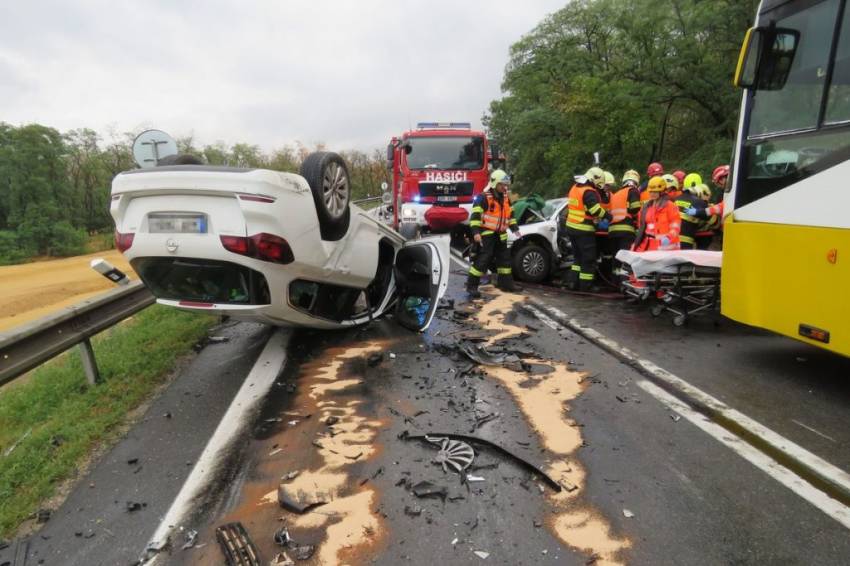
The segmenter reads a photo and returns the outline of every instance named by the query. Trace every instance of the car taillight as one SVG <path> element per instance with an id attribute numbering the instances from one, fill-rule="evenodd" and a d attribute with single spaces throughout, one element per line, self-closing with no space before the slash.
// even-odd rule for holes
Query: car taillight
<path id="1" fill-rule="evenodd" d="M 134 233 L 120 233 L 116 231 L 115 234 L 115 246 L 119 252 L 124 252 L 132 246 L 134 238 Z"/>
<path id="2" fill-rule="evenodd" d="M 294 261 L 294 255 L 287 241 L 281 237 L 266 233 L 261 233 L 248 237 L 226 236 L 219 236 L 225 249 L 234 253 L 257 259 L 276 263 L 287 264 Z"/>

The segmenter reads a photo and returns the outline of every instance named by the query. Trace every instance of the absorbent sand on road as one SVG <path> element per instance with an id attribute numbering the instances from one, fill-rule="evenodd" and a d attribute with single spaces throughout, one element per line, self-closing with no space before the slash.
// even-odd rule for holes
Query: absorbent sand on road
<path id="1" fill-rule="evenodd" d="M 0 332 L 6 331 L 12 328 L 42 317 L 64 307 L 72 305 L 113 288 L 116 285 L 89 267 L 93 258 L 103 258 L 132 277 L 136 276 L 126 259 L 115 249 L 81 256 L 9 266 L 0 266 Z"/>

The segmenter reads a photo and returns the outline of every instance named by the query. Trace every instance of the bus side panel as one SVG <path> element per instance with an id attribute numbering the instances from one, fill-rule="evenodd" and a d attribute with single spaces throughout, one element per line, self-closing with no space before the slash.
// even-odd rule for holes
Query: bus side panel
<path id="1" fill-rule="evenodd" d="M 773 331 L 846 356 L 850 355 L 850 230 L 735 221 L 729 216 L 725 223 L 721 291 L 721 310 L 724 315 L 739 322 Z M 813 340 L 800 335 L 801 324 L 830 332 L 828 343 Z"/>

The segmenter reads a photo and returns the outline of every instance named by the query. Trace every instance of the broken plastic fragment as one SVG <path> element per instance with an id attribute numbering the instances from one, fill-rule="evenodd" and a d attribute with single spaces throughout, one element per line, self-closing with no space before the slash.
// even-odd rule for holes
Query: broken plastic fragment
<path id="1" fill-rule="evenodd" d="M 444 486 L 439 486 L 427 481 L 421 481 L 412 487 L 412 490 L 415 496 L 422 498 L 433 497 L 438 497 L 444 500 L 448 494 L 448 489 Z"/>
<path id="2" fill-rule="evenodd" d="M 482 559 L 486 559 L 489 557 L 490 553 L 483 551 L 474 551 L 475 555 Z"/>
<path id="3" fill-rule="evenodd" d="M 624 517 L 628 518 L 632 518 L 634 517 L 634 513 L 628 509 L 625 509 L 624 507 L 623 512 Z"/>
<path id="4" fill-rule="evenodd" d="M 469 474 L 465 477 L 468 482 L 480 482 L 485 481 L 485 478 L 480 476 L 476 476 Z"/>
<path id="5" fill-rule="evenodd" d="M 286 485 L 280 484 L 278 488 L 278 501 L 281 507 L 295 513 L 302 514 L 314 508 L 326 503 L 326 501 L 315 495 L 305 493 L 301 491 L 296 492 Z"/>

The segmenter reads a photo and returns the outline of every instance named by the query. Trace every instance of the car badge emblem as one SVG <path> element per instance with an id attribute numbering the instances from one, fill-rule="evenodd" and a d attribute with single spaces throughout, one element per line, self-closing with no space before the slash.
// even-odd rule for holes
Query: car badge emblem
<path id="1" fill-rule="evenodd" d="M 179 246 L 178 242 L 176 240 L 172 239 L 169 238 L 166 242 L 166 248 L 168 252 L 172 253 L 176 252 Z"/>

